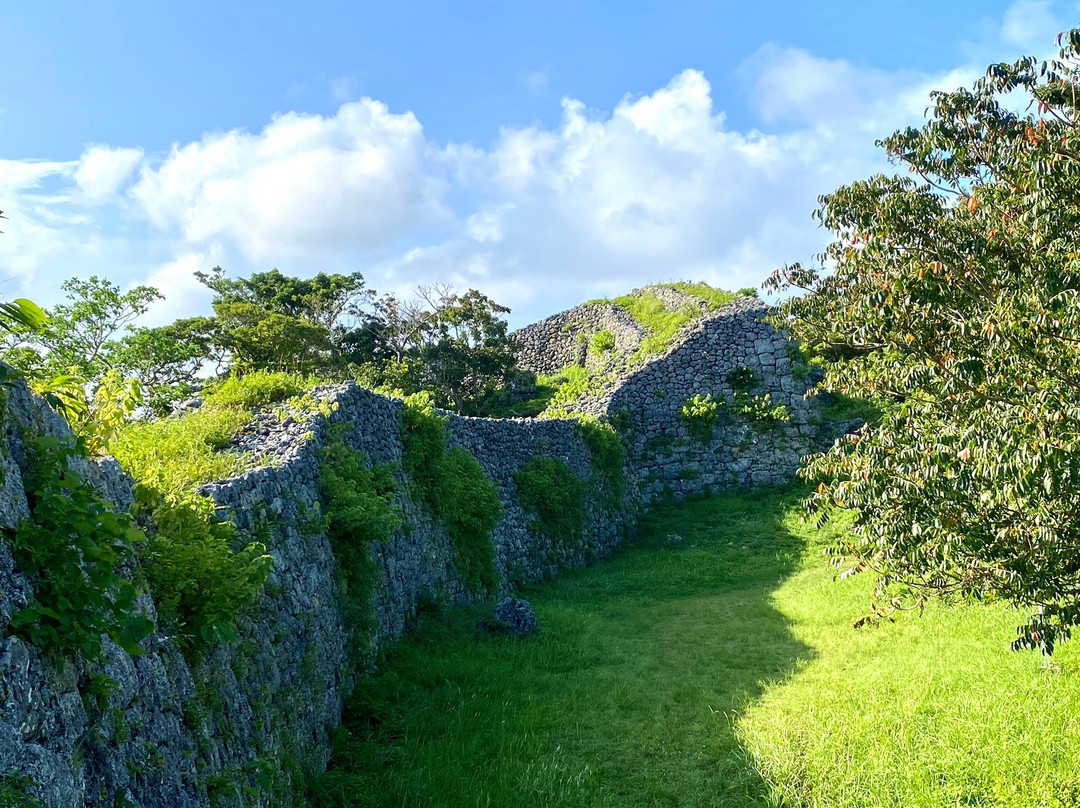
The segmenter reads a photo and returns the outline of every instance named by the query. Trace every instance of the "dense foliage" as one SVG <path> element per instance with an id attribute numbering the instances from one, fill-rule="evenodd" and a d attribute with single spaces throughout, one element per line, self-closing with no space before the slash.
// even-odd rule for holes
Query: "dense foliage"
<path id="1" fill-rule="evenodd" d="M 434 412 L 430 396 L 421 395 L 410 398 L 402 413 L 403 464 L 421 498 L 443 525 L 451 541 L 456 568 L 469 589 L 493 589 L 498 582 L 492 533 L 503 512 L 497 487 L 477 460 L 467 451 L 459 447 L 447 449 L 444 419 Z"/>
<path id="2" fill-rule="evenodd" d="M 395 500 L 395 484 L 391 466 L 383 464 L 369 465 L 364 455 L 347 447 L 336 432 L 330 438 L 322 451 L 319 481 L 320 492 L 325 504 L 326 532 L 332 543 L 338 564 L 338 582 L 355 652 L 360 656 L 366 651 L 367 639 L 372 628 L 371 601 L 376 571 L 371 555 L 371 542 L 387 541 L 403 518 Z"/>
<path id="3" fill-rule="evenodd" d="M 154 629 L 151 621 L 135 605 L 138 590 L 121 573 L 122 566 L 134 557 L 134 547 L 146 538 L 127 514 L 114 512 L 69 463 L 82 453 L 77 444 L 65 444 L 56 437 L 24 435 L 28 453 L 24 479 L 32 516 L 5 534 L 18 567 L 31 577 L 34 587 L 34 598 L 11 616 L 10 630 L 55 658 L 77 654 L 93 659 L 102 655 L 102 635 L 109 637 L 130 653 L 142 653 L 139 643 Z"/>
<path id="4" fill-rule="evenodd" d="M 603 500 L 608 507 L 614 508 L 621 504 L 625 491 L 626 480 L 624 468 L 625 458 L 625 450 L 620 436 L 610 423 L 603 422 L 593 416 L 585 416 L 578 420 L 578 427 L 583 440 L 590 451 L 590 464 L 594 477 L 603 487 L 605 495 Z"/>
<path id="5" fill-rule="evenodd" d="M 154 599 L 162 629 L 170 633 L 186 651 L 198 651 L 216 643 L 236 640 L 236 618 L 261 595 L 272 566 L 272 558 L 267 554 L 265 545 L 258 541 L 242 541 L 234 524 L 217 519 L 212 501 L 194 496 L 165 496 L 155 489 L 143 486 L 137 488 L 139 512 L 149 518 L 148 541 L 140 548 L 141 568 Z"/>
<path id="6" fill-rule="evenodd" d="M 874 398 L 886 405 L 880 425 L 864 428 L 809 464 L 807 474 L 823 479 L 810 504 L 821 511 L 837 504 L 855 511 L 853 531 L 836 549 L 854 571 L 870 570 L 878 575 L 878 610 L 921 604 L 930 595 L 1003 598 L 1031 611 L 1013 647 L 1037 647 L 1049 654 L 1080 620 L 1080 285 L 1080 139 L 1077 61 L 1080 50 L 1080 29 L 1064 35 L 1060 59 L 1042 65 L 1031 58 L 994 66 L 970 89 L 935 93 L 929 122 L 894 134 L 881 144 L 912 176 L 874 176 L 823 197 L 818 217 L 837 237 L 823 255 L 831 273 L 789 265 L 771 278 L 772 288 L 808 290 L 782 306 L 780 318 L 806 346 L 831 358 L 823 388 L 837 393 Z"/>
<path id="7" fill-rule="evenodd" d="M 586 481 L 579 477 L 562 458 L 536 456 L 523 465 L 514 475 L 519 501 L 523 509 L 533 517 L 529 527 L 533 532 L 547 537 L 555 547 L 572 549 L 580 545 L 587 523 L 585 500 L 588 488 Z"/>

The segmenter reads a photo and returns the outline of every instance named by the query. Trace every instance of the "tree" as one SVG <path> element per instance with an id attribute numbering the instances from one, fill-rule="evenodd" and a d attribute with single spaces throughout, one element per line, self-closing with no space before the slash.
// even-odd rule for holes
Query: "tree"
<path id="1" fill-rule="evenodd" d="M 510 311 L 476 290 L 459 295 L 448 284 L 419 287 L 415 299 L 401 300 L 389 295 L 378 302 L 376 326 L 371 330 L 375 340 L 373 360 L 362 375 L 370 382 L 412 393 L 424 390 L 432 393 L 438 406 L 467 414 L 478 414 L 486 398 L 503 388 L 516 367 L 516 358 L 503 315 Z"/>
<path id="2" fill-rule="evenodd" d="M 94 275 L 87 279 L 71 278 L 60 284 L 69 301 L 50 308 L 43 323 L 11 329 L 3 358 L 22 370 L 28 370 L 27 364 L 33 364 L 46 374 L 68 374 L 92 383 L 113 366 L 120 339 L 134 320 L 148 310 L 150 304 L 162 297 L 156 288 L 139 285 L 124 293 L 117 285 Z"/>
<path id="3" fill-rule="evenodd" d="M 1041 64 L 1030 58 L 992 66 L 974 88 L 934 94 L 930 118 L 923 128 L 900 131 L 880 143 L 909 176 L 875 176 L 823 196 L 817 216 L 836 236 L 822 257 L 831 273 L 792 265 L 777 271 L 768 283 L 773 290 L 803 289 L 808 293 L 779 305 L 778 320 L 807 346 L 835 357 L 821 386 L 828 391 L 876 398 L 887 405 L 881 425 L 864 427 L 807 464 L 805 474 L 822 481 L 808 504 L 824 518 L 833 505 L 854 511 L 853 531 L 834 551 L 853 571 L 877 574 L 876 613 L 920 605 L 930 596 L 1002 598 L 1031 612 L 1013 645 L 1050 652 L 1080 621 L 1080 252 L 1080 101 L 1077 96 L 1080 29 L 1063 35 L 1060 59 Z M 1031 99 L 1026 111 L 1014 112 L 1018 93 Z"/>

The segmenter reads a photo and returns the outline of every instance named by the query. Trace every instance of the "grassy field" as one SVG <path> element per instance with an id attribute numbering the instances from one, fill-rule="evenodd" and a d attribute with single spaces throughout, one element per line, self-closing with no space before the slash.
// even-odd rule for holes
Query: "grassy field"
<path id="1" fill-rule="evenodd" d="M 1019 615 L 1001 606 L 937 607 L 857 631 L 851 625 L 866 612 L 869 580 L 836 581 L 820 552 L 827 538 L 799 521 L 799 491 L 720 498 L 663 509 L 646 520 L 639 541 L 613 559 L 526 592 L 544 629 L 538 637 L 519 641 L 485 632 L 478 614 L 449 611 L 427 615 L 353 696 L 331 769 L 318 783 L 319 806 L 537 806 L 785 806 L 807 808 L 950 806 L 1080 807 L 1080 646 L 1066 644 L 1048 665 L 1040 656 L 1006 650 Z"/>

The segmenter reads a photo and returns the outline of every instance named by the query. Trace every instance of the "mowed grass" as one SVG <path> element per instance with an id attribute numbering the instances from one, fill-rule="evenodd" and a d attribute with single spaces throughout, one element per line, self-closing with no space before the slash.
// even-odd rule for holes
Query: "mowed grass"
<path id="1" fill-rule="evenodd" d="M 353 695 L 330 770 L 318 783 L 315 803 L 321 806 L 823 806 L 1024 806 L 1080 806 L 1080 660 L 1073 645 L 1065 645 L 1048 665 L 1037 655 L 1006 650 L 1018 615 L 1001 606 L 937 607 L 868 628 L 851 628 L 866 609 L 869 580 L 836 581 L 820 550 L 829 537 L 800 522 L 799 491 L 720 498 L 661 509 L 645 520 L 639 540 L 612 559 L 527 591 L 544 631 L 537 637 L 519 640 L 488 633 L 479 613 L 449 610 L 424 616 L 413 635 L 399 644 Z"/>

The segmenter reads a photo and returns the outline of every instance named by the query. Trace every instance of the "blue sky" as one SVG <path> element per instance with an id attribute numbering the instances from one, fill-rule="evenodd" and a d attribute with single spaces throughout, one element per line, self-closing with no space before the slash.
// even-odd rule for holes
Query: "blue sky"
<path id="1" fill-rule="evenodd" d="M 1080 23 L 1077 5 L 1036 0 L 921 2 L 458 3 L 126 3 L 101 1 L 7 4 L 0 14 L 0 205 L 8 217 L 0 237 L 0 293 L 54 303 L 63 278 L 97 273 L 125 285 L 149 281 L 167 294 L 148 320 L 156 323 L 207 309 L 207 299 L 190 274 L 219 263 L 236 276 L 276 266 L 288 273 L 361 270 L 378 291 L 399 291 L 437 280 L 480 289 L 512 307 L 516 325 L 595 296 L 661 279 L 698 278 L 732 288 L 754 285 L 779 263 L 810 259 L 826 240 L 810 219 L 816 197 L 842 183 L 887 168 L 872 141 L 899 126 L 920 121 L 929 90 L 968 84 L 991 62 L 1051 53 L 1056 32 Z"/>

